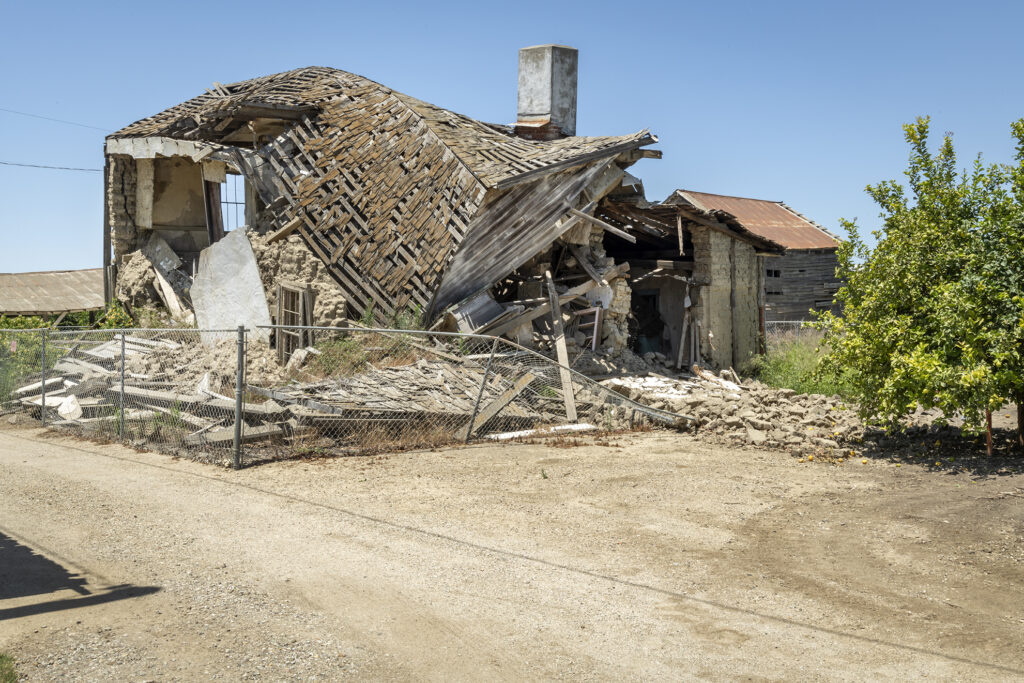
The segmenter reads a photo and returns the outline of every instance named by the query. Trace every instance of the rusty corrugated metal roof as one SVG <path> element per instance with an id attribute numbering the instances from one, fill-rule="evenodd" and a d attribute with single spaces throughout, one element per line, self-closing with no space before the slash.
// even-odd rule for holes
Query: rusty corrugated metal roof
<path id="1" fill-rule="evenodd" d="M 682 190 L 677 190 L 675 194 L 704 211 L 720 210 L 731 214 L 748 230 L 791 249 L 817 249 L 834 248 L 838 246 L 838 240 L 835 236 L 791 209 L 781 202 Z"/>
<path id="2" fill-rule="evenodd" d="M 105 305 L 103 287 L 103 268 L 94 269 L 20 273 L 0 273 L 0 315 L 47 315 L 104 309 Z"/>

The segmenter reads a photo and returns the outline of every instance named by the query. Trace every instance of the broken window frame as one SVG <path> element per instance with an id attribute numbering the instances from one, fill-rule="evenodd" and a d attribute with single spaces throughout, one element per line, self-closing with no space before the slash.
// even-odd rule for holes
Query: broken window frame
<path id="1" fill-rule="evenodd" d="M 285 365 L 295 350 L 313 345 L 314 340 L 313 330 L 307 328 L 312 327 L 313 293 L 310 287 L 282 280 L 276 287 L 276 325 L 285 327 L 276 327 L 276 343 L 279 361 Z"/>

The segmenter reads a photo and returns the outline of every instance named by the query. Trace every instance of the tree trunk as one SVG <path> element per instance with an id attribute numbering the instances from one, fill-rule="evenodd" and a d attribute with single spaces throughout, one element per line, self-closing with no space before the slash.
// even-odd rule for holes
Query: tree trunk
<path id="1" fill-rule="evenodd" d="M 986 450 L 988 456 L 992 456 L 993 452 L 992 425 L 992 415 L 990 410 L 986 409 Z"/>
<path id="2" fill-rule="evenodd" d="M 1019 450 L 1024 450 L 1024 401 L 1019 396 L 1016 402 L 1017 412 L 1017 444 Z"/>

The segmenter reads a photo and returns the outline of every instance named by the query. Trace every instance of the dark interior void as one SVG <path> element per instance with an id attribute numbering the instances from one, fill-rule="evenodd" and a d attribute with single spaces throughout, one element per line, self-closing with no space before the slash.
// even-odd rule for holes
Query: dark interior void
<path id="1" fill-rule="evenodd" d="M 630 342 L 630 347 L 635 353 L 642 354 L 650 352 L 668 352 L 670 343 L 665 338 L 666 325 L 660 313 L 660 291 L 656 289 L 640 289 L 632 291 L 631 302 L 631 315 L 629 320 Z"/>

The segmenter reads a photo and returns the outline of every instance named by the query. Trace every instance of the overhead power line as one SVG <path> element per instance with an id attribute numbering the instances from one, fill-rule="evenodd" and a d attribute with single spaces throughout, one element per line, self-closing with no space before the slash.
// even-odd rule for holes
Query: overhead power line
<path id="1" fill-rule="evenodd" d="M 0 165 L 35 168 L 72 171 L 95 172 L 102 172 L 102 169 L 88 168 L 63 167 L 43 165 L 18 163 L 4 161 L 0 161 Z"/>
<path id="2" fill-rule="evenodd" d="M 107 132 L 113 132 L 109 129 L 103 128 L 81 123 L 60 119 L 4 108 L 0 108 L 0 111 L 24 116 L 34 118 L 56 122 Z"/>

